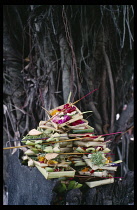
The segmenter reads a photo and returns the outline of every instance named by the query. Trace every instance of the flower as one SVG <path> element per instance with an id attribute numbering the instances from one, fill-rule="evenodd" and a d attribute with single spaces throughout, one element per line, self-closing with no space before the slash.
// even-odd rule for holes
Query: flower
<path id="1" fill-rule="evenodd" d="M 61 119 L 60 118 L 59 116 L 55 116 L 52 120 L 54 123 L 59 123 L 57 122 Z"/>
<path id="2" fill-rule="evenodd" d="M 58 162 L 54 160 L 48 160 L 47 163 L 49 165 L 54 165 L 58 164 Z"/>
<path id="3" fill-rule="evenodd" d="M 84 123 L 84 121 L 82 120 L 78 120 L 74 122 L 69 125 L 74 126 Z"/>
<path id="4" fill-rule="evenodd" d="M 39 162 L 44 163 L 45 157 L 43 157 L 39 156 L 38 158 Z"/>
<path id="5" fill-rule="evenodd" d="M 69 104 L 65 104 L 63 109 L 65 109 L 69 108 L 70 105 Z"/>
<path id="6" fill-rule="evenodd" d="M 89 168 L 85 167 L 85 168 L 81 170 L 81 172 L 85 172 L 89 171 Z"/>
<path id="7" fill-rule="evenodd" d="M 69 105 L 71 104 L 66 104 L 63 106 L 63 110 L 65 111 L 63 111 L 65 114 L 70 113 L 76 110 L 76 107 L 74 106 Z"/>
<path id="8" fill-rule="evenodd" d="M 76 107 L 71 107 L 73 106 L 66 108 L 64 112 L 65 114 L 73 112 L 76 110 Z"/>
<path id="9" fill-rule="evenodd" d="M 70 120 L 72 118 L 70 116 L 66 115 L 63 116 L 63 118 L 62 116 L 58 122 L 58 124 L 61 124 L 66 122 Z"/>
<path id="10" fill-rule="evenodd" d="M 94 170 L 91 170 L 90 172 L 91 174 L 94 173 Z"/>
<path id="11" fill-rule="evenodd" d="M 58 110 L 54 110 L 49 114 L 52 116 L 53 116 L 60 111 Z"/>
<path id="12" fill-rule="evenodd" d="M 55 116 L 52 120 L 54 123 L 61 124 L 66 122 L 71 119 L 71 117 L 67 115 L 65 115 L 61 117 L 57 116 Z"/>

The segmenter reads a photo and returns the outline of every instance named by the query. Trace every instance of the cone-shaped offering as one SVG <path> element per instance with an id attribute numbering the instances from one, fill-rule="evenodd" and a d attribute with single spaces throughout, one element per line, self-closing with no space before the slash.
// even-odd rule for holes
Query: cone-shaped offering
<path id="1" fill-rule="evenodd" d="M 81 187 L 83 185 L 80 183 L 86 183 L 90 188 L 95 187 L 101 185 L 110 184 L 114 182 L 114 173 L 117 169 L 117 164 L 123 161 L 120 160 L 112 163 L 111 158 L 110 150 L 107 146 L 105 141 L 103 135 L 97 136 L 94 132 L 94 128 L 88 125 L 88 121 L 84 119 L 82 113 L 75 105 L 71 103 L 67 103 L 47 112 L 52 116 L 48 121 L 40 121 L 39 125 L 37 129 L 32 129 L 21 141 L 26 144 L 27 150 L 22 158 L 23 162 L 25 161 L 29 167 L 36 167 L 43 175 L 47 179 L 57 178 L 64 177 L 66 183 L 70 186 L 70 181 L 66 179 L 71 176 L 71 178 L 76 177 L 80 179 L 79 183 L 76 182 L 75 188 Z M 64 186 L 64 182 L 63 184 L 60 186 Z"/>

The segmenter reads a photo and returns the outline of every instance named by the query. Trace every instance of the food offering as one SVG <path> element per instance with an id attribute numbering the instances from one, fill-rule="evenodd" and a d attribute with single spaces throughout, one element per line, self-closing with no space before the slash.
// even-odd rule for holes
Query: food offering
<path id="1" fill-rule="evenodd" d="M 91 188 L 101 185 L 110 184 L 114 182 L 114 174 L 117 169 L 118 165 L 123 161 L 120 160 L 116 161 L 112 161 L 112 157 L 111 150 L 107 146 L 108 141 L 105 141 L 105 136 L 110 134 L 100 135 L 95 134 L 94 128 L 88 125 L 88 121 L 84 118 L 83 113 L 72 103 L 68 103 L 55 108 L 56 109 L 48 110 L 49 118 L 47 121 L 40 121 L 38 127 L 31 130 L 29 132 L 21 141 L 26 145 L 26 150 L 21 158 L 22 163 L 30 167 L 36 167 L 42 174 L 46 179 L 61 178 L 61 184 L 59 190 L 61 193 L 64 190 L 77 188 L 82 187 L 84 183 Z"/>

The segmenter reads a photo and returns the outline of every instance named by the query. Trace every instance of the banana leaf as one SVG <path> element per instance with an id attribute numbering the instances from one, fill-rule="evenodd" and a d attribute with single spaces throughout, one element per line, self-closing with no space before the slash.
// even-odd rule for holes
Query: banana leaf
<path id="1" fill-rule="evenodd" d="M 87 147 L 94 146 L 92 147 L 98 146 L 102 146 L 104 150 L 106 147 L 106 142 L 98 142 L 92 141 L 88 142 L 80 141 L 74 141 L 74 145 L 79 145 L 80 146 Z"/>
<path id="2" fill-rule="evenodd" d="M 42 174 L 46 179 L 58 178 L 63 177 L 74 177 L 75 173 L 75 170 L 72 168 L 70 168 L 70 171 L 65 171 L 51 172 L 47 172 L 44 168 L 40 168 L 42 167 L 36 165 L 37 168 Z"/>
<path id="3" fill-rule="evenodd" d="M 97 181 L 88 182 L 84 182 L 91 188 L 102 185 L 110 184 L 114 182 L 114 178 L 108 178 L 110 179 L 105 179 Z"/>

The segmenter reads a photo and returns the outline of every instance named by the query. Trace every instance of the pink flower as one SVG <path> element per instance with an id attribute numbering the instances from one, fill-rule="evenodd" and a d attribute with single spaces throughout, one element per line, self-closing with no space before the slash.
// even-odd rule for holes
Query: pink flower
<path id="1" fill-rule="evenodd" d="M 66 122 L 70 120 L 72 118 L 70 116 L 66 115 L 65 115 L 62 117 L 61 118 L 58 122 L 58 124 L 61 124 Z"/>
<path id="2" fill-rule="evenodd" d="M 61 124 L 66 122 L 71 119 L 71 117 L 67 115 L 65 115 L 61 117 L 57 116 L 55 116 L 52 120 L 54 123 Z"/>
<path id="3" fill-rule="evenodd" d="M 52 120 L 54 123 L 59 123 L 57 122 L 61 119 L 60 118 L 59 116 L 55 116 Z"/>

